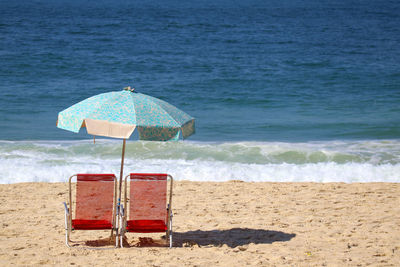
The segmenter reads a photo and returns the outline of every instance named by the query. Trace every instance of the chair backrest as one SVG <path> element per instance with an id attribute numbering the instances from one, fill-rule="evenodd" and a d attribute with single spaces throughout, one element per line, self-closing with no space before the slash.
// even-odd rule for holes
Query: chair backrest
<path id="1" fill-rule="evenodd" d="M 147 174 L 131 173 L 130 176 L 129 220 L 162 220 L 165 224 L 167 221 L 167 190 L 168 174 Z"/>
<path id="2" fill-rule="evenodd" d="M 75 219 L 82 220 L 105 220 L 111 222 L 113 217 L 115 201 L 116 178 L 114 174 L 77 174 L 76 195 Z"/>

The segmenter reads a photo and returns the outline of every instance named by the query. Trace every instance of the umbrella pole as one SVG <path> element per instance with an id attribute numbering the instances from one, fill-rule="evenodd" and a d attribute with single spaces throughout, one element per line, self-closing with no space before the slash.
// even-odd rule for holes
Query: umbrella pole
<path id="1" fill-rule="evenodd" d="M 119 215 L 121 204 L 122 179 L 124 174 L 124 165 L 125 153 L 125 149 L 126 139 L 124 139 L 124 142 L 122 144 L 122 150 L 121 165 L 121 169 L 119 173 L 119 183 L 118 198 L 118 202 L 117 211 Z"/>
<path id="2" fill-rule="evenodd" d="M 116 214 L 114 214 L 113 223 L 114 226 L 118 227 L 118 222 L 114 219 L 119 220 L 114 217 L 116 217 L 118 218 L 120 212 L 121 196 L 122 184 L 123 176 L 124 158 L 125 151 L 126 139 L 123 139 L 122 156 L 121 161 L 120 178 L 118 194 L 118 198 L 116 210 Z M 112 229 L 111 232 L 111 238 L 113 237 L 113 233 L 114 229 Z M 119 236 L 114 237 L 117 239 L 118 237 Z M 114 201 L 116 200 L 114 197 Z M 117 234 L 118 236 L 118 233 Z"/>
<path id="3" fill-rule="evenodd" d="M 120 178 L 119 187 L 118 196 L 119 194 L 118 201 L 118 210 L 119 208 L 121 203 L 121 199 L 123 176 L 124 161 L 125 149 L 126 143 L 126 139 L 123 139 L 122 156 L 121 161 Z"/>

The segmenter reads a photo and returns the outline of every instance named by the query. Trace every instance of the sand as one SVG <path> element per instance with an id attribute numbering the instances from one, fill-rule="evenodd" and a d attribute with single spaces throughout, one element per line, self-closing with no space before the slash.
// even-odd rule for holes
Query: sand
<path id="1" fill-rule="evenodd" d="M 221 183 L 180 181 L 175 183 L 173 200 L 174 208 L 174 248 L 159 247 L 161 234 L 128 234 L 129 248 L 104 250 L 86 250 L 66 247 L 64 243 L 64 210 L 62 202 L 67 200 L 67 183 L 28 183 L 0 185 L 0 266 L 44 265 L 107 266 L 278 266 L 286 265 L 295 266 L 400 266 L 400 184 L 380 183 L 345 184 L 341 183 L 251 183 L 234 181 Z M 107 239 L 109 231 L 77 231 L 72 233 L 72 239 L 92 240 L 89 245 L 104 248 L 102 241 Z"/>

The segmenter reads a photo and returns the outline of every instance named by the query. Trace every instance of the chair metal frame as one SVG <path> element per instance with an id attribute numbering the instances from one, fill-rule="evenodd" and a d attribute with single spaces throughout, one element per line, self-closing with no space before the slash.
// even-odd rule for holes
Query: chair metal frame
<path id="1" fill-rule="evenodd" d="M 120 222 L 119 224 L 121 228 L 119 232 L 120 247 L 123 248 L 123 239 L 125 235 L 126 231 L 128 215 L 125 211 L 124 207 L 127 208 L 128 201 L 127 198 L 127 180 L 133 175 L 150 175 L 148 176 L 154 175 L 158 176 L 161 175 L 165 175 L 168 183 L 168 179 L 170 184 L 168 201 L 167 206 L 167 220 L 166 241 L 169 242 L 169 248 L 172 248 L 172 219 L 173 215 L 172 210 L 172 198 L 173 182 L 173 178 L 171 175 L 167 174 L 140 173 L 131 173 L 125 177 L 124 182 L 124 204 L 121 204 L 119 211 Z M 168 189 L 167 192 L 168 195 Z"/>
<path id="2" fill-rule="evenodd" d="M 65 237 L 65 242 L 67 246 L 71 248 L 69 242 L 75 242 L 70 240 L 71 232 L 75 230 L 72 227 L 73 208 L 72 195 L 72 179 L 81 174 L 75 174 L 69 177 L 69 197 L 68 206 L 66 202 L 63 202 L 65 211 L 65 228 L 66 232 Z M 111 232 L 110 239 L 112 239 L 114 235 L 115 230 L 115 248 L 119 247 L 118 246 L 118 236 L 119 236 L 118 232 L 119 228 L 118 223 L 118 218 L 117 195 L 117 180 L 116 176 L 112 173 L 114 180 L 114 199 L 112 217 L 112 227 Z M 87 249 L 108 249 L 106 248 L 96 248 L 84 247 Z"/>

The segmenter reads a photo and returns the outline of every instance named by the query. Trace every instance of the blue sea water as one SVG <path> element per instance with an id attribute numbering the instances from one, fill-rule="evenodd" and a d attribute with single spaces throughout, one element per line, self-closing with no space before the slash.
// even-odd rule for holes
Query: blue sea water
<path id="1" fill-rule="evenodd" d="M 196 118 L 196 134 L 187 141 L 175 143 L 152 143 L 129 141 L 127 151 L 127 171 L 168 171 L 179 179 L 223 181 L 233 179 L 249 181 L 333 181 L 356 182 L 379 181 L 400 182 L 400 1 L 222 1 L 61 1 L 0 1 L 0 141 L 0 183 L 35 181 L 64 181 L 71 173 L 97 171 L 118 173 L 121 141 L 101 140 L 94 145 L 84 129 L 79 135 L 56 128 L 57 113 L 71 105 L 95 94 L 119 90 L 128 85 L 135 87 L 137 91 L 166 100 Z"/>

